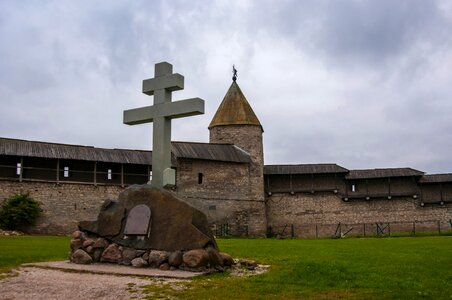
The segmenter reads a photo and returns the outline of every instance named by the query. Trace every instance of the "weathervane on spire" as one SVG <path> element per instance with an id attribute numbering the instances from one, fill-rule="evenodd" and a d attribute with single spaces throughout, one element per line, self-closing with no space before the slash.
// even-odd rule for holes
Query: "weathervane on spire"
<path id="1" fill-rule="evenodd" d="M 232 80 L 235 82 L 237 78 L 237 69 L 236 71 L 235 66 L 233 63 L 233 68 L 232 69 L 233 75 Z"/>

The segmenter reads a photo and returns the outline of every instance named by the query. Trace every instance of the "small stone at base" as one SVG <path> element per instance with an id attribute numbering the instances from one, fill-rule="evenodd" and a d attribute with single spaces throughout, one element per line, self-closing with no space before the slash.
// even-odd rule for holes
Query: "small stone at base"
<path id="1" fill-rule="evenodd" d="M 170 270 L 170 265 L 168 263 L 164 263 L 160 265 L 159 268 L 161 270 Z"/>
<path id="2" fill-rule="evenodd" d="M 132 266 L 138 268 L 143 268 L 148 266 L 147 260 L 146 262 L 143 258 L 139 257 L 134 259 L 131 262 Z"/>

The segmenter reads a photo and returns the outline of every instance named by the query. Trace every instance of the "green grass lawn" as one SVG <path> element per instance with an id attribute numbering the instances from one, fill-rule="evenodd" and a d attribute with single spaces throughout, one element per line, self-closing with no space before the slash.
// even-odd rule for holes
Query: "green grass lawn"
<path id="1" fill-rule="evenodd" d="M 452 299 L 452 237 L 444 236 L 436 237 L 394 238 L 320 239 L 315 240 L 301 239 L 287 240 L 265 239 L 219 239 L 218 243 L 221 250 L 229 253 L 235 257 L 250 258 L 262 263 L 271 265 L 270 271 L 265 274 L 248 278 L 234 278 L 224 274 L 215 274 L 198 278 L 186 284 L 189 289 L 181 291 L 149 287 L 149 291 L 163 295 L 169 295 L 184 299 L 342 299 Z M 23 262 L 62 259 L 67 257 L 69 238 L 55 237 L 0 237 L 0 269 L 5 270 Z"/>
<path id="2" fill-rule="evenodd" d="M 31 262 L 63 260 L 68 258 L 68 254 L 70 250 L 69 245 L 70 237 L 30 236 L 16 236 L 6 237 L 0 236 L 0 272 L 7 272 L 12 268 L 24 263 Z"/>

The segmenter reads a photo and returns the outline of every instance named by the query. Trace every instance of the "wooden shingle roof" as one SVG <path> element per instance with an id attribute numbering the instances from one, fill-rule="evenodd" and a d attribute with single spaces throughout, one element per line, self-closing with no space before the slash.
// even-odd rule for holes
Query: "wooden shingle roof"
<path id="1" fill-rule="evenodd" d="M 362 179 L 381 178 L 396 177 L 419 176 L 423 176 L 424 172 L 410 168 L 384 168 L 380 169 L 372 169 L 352 170 L 346 175 L 346 179 Z"/>
<path id="2" fill-rule="evenodd" d="M 16 139 L 0 138 L 0 155 L 10 155 L 17 156 L 62 159 L 107 162 L 121 163 L 138 164 L 151 165 L 152 157 L 151 151 L 132 150 L 124 149 L 111 149 L 97 148 L 90 146 L 85 146 L 64 144 L 44 142 L 20 140 Z"/>
<path id="3" fill-rule="evenodd" d="M 262 128 L 261 124 L 253 110 L 235 80 L 231 85 L 218 109 L 215 114 L 208 128 L 210 129 L 216 126 L 225 125 L 256 125 Z"/>
<path id="4" fill-rule="evenodd" d="M 424 175 L 419 181 L 419 182 L 424 183 L 435 183 L 452 182 L 452 175 L 451 173 L 448 173 L 444 174 L 436 174 Z"/>
<path id="5" fill-rule="evenodd" d="M 250 163 L 251 159 L 249 154 L 240 148 L 234 145 L 228 144 L 197 143 L 189 142 L 172 142 L 172 151 L 175 156 L 179 158 L 199 159 L 204 160 L 209 160 L 229 162 Z"/>
<path id="6" fill-rule="evenodd" d="M 121 149 L 113 149 L 97 148 L 90 146 L 85 146 L 32 141 L 4 138 L 0 138 L 0 155 L 62 159 L 120 163 L 150 165 L 152 164 L 152 151 Z M 243 163 L 249 163 L 251 160 L 249 154 L 235 145 L 201 143 L 179 142 L 172 142 L 172 153 L 173 158 L 184 158 Z"/>
<path id="7" fill-rule="evenodd" d="M 347 169 L 340 166 L 336 164 L 330 163 L 324 164 L 305 164 L 283 165 L 264 165 L 264 175 L 274 175 L 295 174 L 317 174 L 340 173 L 347 173 L 348 171 Z"/>

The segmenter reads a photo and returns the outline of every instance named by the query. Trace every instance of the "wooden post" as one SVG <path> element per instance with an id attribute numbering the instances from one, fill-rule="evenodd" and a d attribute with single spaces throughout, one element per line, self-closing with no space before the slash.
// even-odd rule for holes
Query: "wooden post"
<path id="1" fill-rule="evenodd" d="M 365 182 L 366 184 L 366 197 L 369 197 L 369 191 L 368 184 L 368 180 L 367 178 Z"/>
<path id="2" fill-rule="evenodd" d="M 390 223 L 388 223 L 388 235 L 391 236 Z"/>
<path id="3" fill-rule="evenodd" d="M 59 183 L 59 172 L 60 166 L 59 168 L 60 162 L 59 158 L 58 160 L 57 158 L 56 174 L 56 181 L 58 185 Z"/>
<path id="4" fill-rule="evenodd" d="M 363 227 L 363 233 L 365 237 L 366 235 L 366 225 L 364 222 Z"/>
<path id="5" fill-rule="evenodd" d="M 317 223 L 315 227 L 316 229 L 316 238 L 318 238 L 318 227 Z"/>
<path id="6" fill-rule="evenodd" d="M 94 167 L 93 174 L 94 176 L 93 175 L 94 179 L 93 177 L 94 180 L 93 181 L 94 185 L 97 185 L 97 162 L 94 162 Z"/>
<path id="7" fill-rule="evenodd" d="M 339 190 L 337 184 L 337 173 L 334 173 L 334 179 L 335 191 L 336 189 L 339 193 Z"/>
<path id="8" fill-rule="evenodd" d="M 295 225 L 291 224 L 291 237 L 294 238 L 294 226 Z"/>
<path id="9" fill-rule="evenodd" d="M 415 235 L 416 234 L 416 230 L 415 221 L 413 223 L 413 234 Z"/>
<path id="10" fill-rule="evenodd" d="M 341 237 L 342 233 L 341 227 L 341 223 L 337 223 L 339 224 L 337 225 L 336 230 L 334 236 L 337 237 Z"/>
<path id="11" fill-rule="evenodd" d="M 388 196 L 391 196 L 391 184 L 390 177 L 388 177 Z"/>
<path id="12" fill-rule="evenodd" d="M 148 175 L 148 181 L 151 181 L 151 174 L 150 176 L 151 169 L 149 165 L 148 167 L 148 173 L 147 171 Z"/>
<path id="13" fill-rule="evenodd" d="M 23 168 L 24 170 L 23 161 L 23 157 L 21 157 L 20 162 L 20 168 L 19 181 L 22 182 L 23 178 Z"/>
<path id="14" fill-rule="evenodd" d="M 443 199 L 443 190 L 442 183 L 440 183 L 440 200 L 442 203 Z"/>
<path id="15" fill-rule="evenodd" d="M 436 221 L 438 222 L 438 234 L 441 235 L 441 221 L 440 220 Z"/>
<path id="16" fill-rule="evenodd" d="M 121 165 L 121 187 L 124 187 L 124 167 L 122 162 Z"/>
<path id="17" fill-rule="evenodd" d="M 314 175 L 315 174 L 311 173 L 311 192 L 315 191 L 314 190 Z"/>
<path id="18" fill-rule="evenodd" d="M 289 174 L 289 177 L 290 181 L 289 179 L 290 187 L 290 192 L 293 192 L 292 178 L 292 174 Z"/>
<path id="19" fill-rule="evenodd" d="M 422 203 L 423 201 L 423 184 L 424 183 L 420 182 L 420 199 Z"/>
<path id="20" fill-rule="evenodd" d="M 348 194 L 349 186 L 348 182 L 345 181 L 345 194 L 348 199 L 349 192 Z"/>

